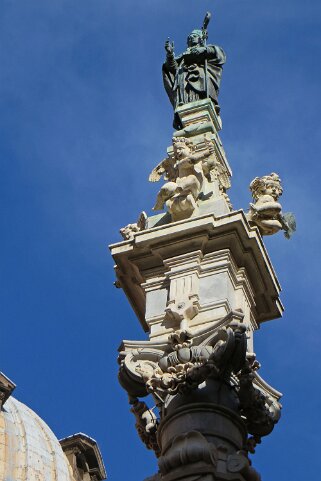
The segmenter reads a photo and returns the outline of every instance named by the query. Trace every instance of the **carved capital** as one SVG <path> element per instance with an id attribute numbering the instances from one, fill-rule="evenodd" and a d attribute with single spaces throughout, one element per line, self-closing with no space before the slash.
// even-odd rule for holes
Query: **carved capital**
<path id="1" fill-rule="evenodd" d="M 228 327 L 219 329 L 211 334 L 198 346 L 189 346 L 186 340 L 190 338 L 190 334 L 179 332 L 176 338 L 185 339 L 185 346 L 180 348 L 174 341 L 174 346 L 169 344 L 162 350 L 147 348 L 136 349 L 126 354 L 120 353 L 120 363 L 121 367 L 119 376 L 122 384 L 130 395 L 135 396 L 145 395 L 149 392 L 156 396 L 156 399 L 164 401 L 167 395 L 174 395 L 179 392 L 184 392 L 195 388 L 209 377 L 229 379 L 232 372 L 236 373 L 243 367 L 246 357 L 246 344 L 245 325 L 235 322 Z M 175 332 L 171 338 L 175 339 Z"/>

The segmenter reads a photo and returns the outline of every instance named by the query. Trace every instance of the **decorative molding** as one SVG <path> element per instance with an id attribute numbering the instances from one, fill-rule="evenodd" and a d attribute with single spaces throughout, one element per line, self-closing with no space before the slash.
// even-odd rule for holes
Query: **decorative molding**
<path id="1" fill-rule="evenodd" d="M 193 346 L 193 337 L 190 332 L 179 331 L 169 336 L 168 344 L 164 350 L 156 349 L 148 346 L 126 352 L 121 351 L 119 356 L 120 368 L 119 378 L 122 385 L 133 398 L 143 394 L 152 393 L 158 401 L 164 402 L 167 395 L 173 395 L 179 392 L 184 392 L 195 388 L 209 377 L 223 377 L 228 380 L 232 371 L 238 372 L 245 361 L 246 345 L 245 327 L 242 323 L 232 322 L 226 327 L 209 331 L 206 338 L 197 346 Z"/>

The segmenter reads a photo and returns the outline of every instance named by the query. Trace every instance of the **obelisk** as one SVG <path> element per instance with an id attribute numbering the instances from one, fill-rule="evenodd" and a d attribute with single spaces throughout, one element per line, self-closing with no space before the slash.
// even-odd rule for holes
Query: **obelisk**
<path id="1" fill-rule="evenodd" d="M 128 394 L 138 433 L 147 448 L 153 450 L 158 459 L 158 473 L 148 480 L 177 481 L 257 481 L 261 478 L 252 465 L 249 455 L 263 436 L 270 434 L 280 416 L 280 393 L 264 381 L 258 373 L 260 365 L 254 353 L 253 334 L 261 323 L 281 317 L 283 308 L 279 298 L 280 286 L 262 239 L 283 229 L 288 238 L 295 228 L 294 217 L 283 213 L 278 201 L 282 191 L 280 177 L 274 173 L 253 180 L 250 187 L 254 199 L 248 212 L 233 209 L 227 193 L 232 173 L 219 135 L 222 125 L 218 97 L 225 55 L 221 47 L 207 43 L 207 28 L 210 17 L 207 13 L 202 29 L 191 31 L 186 51 L 176 57 L 173 43 L 168 40 L 165 45 L 166 57 L 163 67 L 164 86 L 174 109 L 174 134 L 166 156 L 151 172 L 150 181 L 164 179 L 153 208 L 162 212 L 148 217 L 143 211 L 137 222 L 120 229 L 124 240 L 110 246 L 115 263 L 117 286 L 123 289 L 149 339 L 145 341 L 123 341 L 119 350 L 119 381 Z M 156 406 L 147 406 L 142 399 L 150 393 Z"/>

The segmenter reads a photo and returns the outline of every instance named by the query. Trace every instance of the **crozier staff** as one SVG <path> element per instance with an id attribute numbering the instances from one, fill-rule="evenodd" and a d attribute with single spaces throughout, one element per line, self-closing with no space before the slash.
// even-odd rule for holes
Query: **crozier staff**
<path id="1" fill-rule="evenodd" d="M 211 18 L 211 14 L 212 13 L 208 12 L 206 14 L 203 22 L 202 33 L 204 45 L 206 48 L 206 42 L 208 38 L 208 33 L 207 28 Z M 205 59 L 205 85 L 206 97 L 208 97 L 208 80 L 207 75 L 208 77 L 207 68 L 207 59 Z"/>

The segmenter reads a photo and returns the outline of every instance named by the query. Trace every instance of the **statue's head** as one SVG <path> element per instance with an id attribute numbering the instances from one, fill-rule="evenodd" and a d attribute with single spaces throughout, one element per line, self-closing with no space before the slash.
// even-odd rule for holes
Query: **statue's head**
<path id="1" fill-rule="evenodd" d="M 204 41 L 203 34 L 202 30 L 196 29 L 191 32 L 187 39 L 187 43 L 188 47 L 193 47 L 202 46 L 204 45 Z"/>
<path id="2" fill-rule="evenodd" d="M 281 195 L 282 195 L 283 189 L 281 185 L 281 180 L 278 174 L 274 173 L 270 173 L 272 174 L 260 177 L 256 177 L 251 183 L 250 188 L 254 200 L 258 200 L 262 195 L 270 195 L 276 202 Z"/>
<path id="3" fill-rule="evenodd" d="M 192 150 L 193 146 L 193 142 L 190 140 L 184 137 L 173 137 L 173 146 L 175 158 L 180 159 L 181 159 L 188 156 Z"/>

